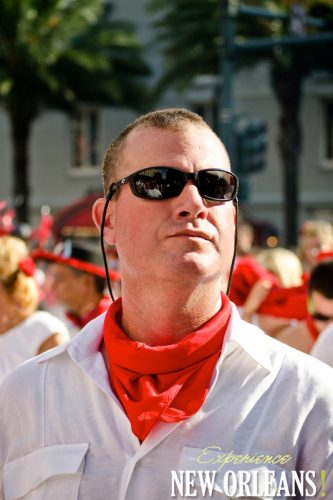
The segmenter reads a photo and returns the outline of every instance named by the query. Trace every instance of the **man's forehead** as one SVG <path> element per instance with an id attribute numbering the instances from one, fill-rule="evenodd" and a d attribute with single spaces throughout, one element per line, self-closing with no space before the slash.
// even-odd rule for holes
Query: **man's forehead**
<path id="1" fill-rule="evenodd" d="M 159 162 L 165 157 L 166 159 L 183 155 L 199 154 L 203 157 L 205 156 L 214 158 L 219 157 L 224 159 L 224 168 L 229 168 L 229 160 L 225 148 L 214 132 L 207 126 L 191 123 L 186 123 L 183 128 L 159 128 L 151 126 L 141 126 L 131 131 L 127 138 L 122 151 L 122 159 L 125 164 L 134 160 L 136 161 L 145 158 L 153 165 L 155 160 Z"/>
<path id="2" fill-rule="evenodd" d="M 195 123 L 185 122 L 178 126 L 165 128 L 152 126 L 153 125 L 141 125 L 132 130 L 128 135 L 126 141 L 126 146 L 138 143 L 140 144 L 142 140 L 146 139 L 151 140 L 162 141 L 171 138 L 180 140 L 189 134 L 200 137 L 204 134 L 207 137 L 211 136 L 211 138 L 219 142 L 219 140 L 212 130 L 207 126 Z"/>

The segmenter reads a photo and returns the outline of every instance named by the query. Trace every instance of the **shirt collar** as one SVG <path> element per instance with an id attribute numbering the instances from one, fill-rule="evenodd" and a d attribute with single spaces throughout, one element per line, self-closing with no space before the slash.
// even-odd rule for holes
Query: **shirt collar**
<path id="1" fill-rule="evenodd" d="M 236 306 L 232 304 L 233 309 L 230 322 L 225 336 L 225 340 L 222 352 L 222 358 L 229 355 L 239 346 L 259 365 L 269 372 L 275 370 L 277 366 L 281 364 L 285 356 L 286 346 L 280 342 L 270 337 L 257 327 L 241 319 Z"/>
<path id="2" fill-rule="evenodd" d="M 242 348 L 253 360 L 269 372 L 276 368 L 278 359 L 280 359 L 279 366 L 282 362 L 285 355 L 286 347 L 281 343 L 271 338 L 255 326 L 240 319 L 236 306 L 232 303 L 232 315 L 226 332 L 220 360 L 229 355 L 238 347 Z M 99 353 L 103 335 L 103 326 L 105 313 L 103 313 L 88 324 L 69 342 L 43 354 L 39 358 L 40 362 L 53 357 L 67 350 L 69 354 L 76 363 L 80 364 L 81 361 L 94 356 Z M 273 349 L 271 344 L 274 343 Z"/>

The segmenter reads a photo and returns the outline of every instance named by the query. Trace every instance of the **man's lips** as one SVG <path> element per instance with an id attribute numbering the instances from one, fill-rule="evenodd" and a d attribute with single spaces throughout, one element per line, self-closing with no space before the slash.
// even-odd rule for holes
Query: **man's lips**
<path id="1" fill-rule="evenodd" d="M 212 238 L 207 233 L 200 231 L 186 230 L 182 230 L 170 235 L 170 237 L 179 237 L 198 238 L 203 239 L 209 241 L 211 241 Z"/>

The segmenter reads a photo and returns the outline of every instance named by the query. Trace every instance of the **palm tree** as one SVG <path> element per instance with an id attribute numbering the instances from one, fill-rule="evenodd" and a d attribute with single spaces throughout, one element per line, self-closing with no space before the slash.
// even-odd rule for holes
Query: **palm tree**
<path id="1" fill-rule="evenodd" d="M 182 88 L 188 87 L 196 76 L 203 74 L 219 74 L 222 43 L 223 0 L 174 0 L 149 0 L 149 7 L 152 12 L 158 15 L 154 24 L 157 31 L 156 37 L 160 41 L 165 58 L 166 71 L 159 83 L 159 91 L 163 91 L 165 87 L 172 83 Z M 301 146 L 300 110 L 302 95 L 302 85 L 305 78 L 312 70 L 322 68 L 333 71 L 333 61 L 328 55 L 333 46 L 331 41 L 331 47 L 323 52 L 319 46 L 279 47 L 279 50 L 257 50 L 249 56 L 242 55 L 236 59 L 236 66 L 247 65 L 266 59 L 271 62 L 271 77 L 272 87 L 280 107 L 280 125 L 278 141 L 284 175 L 284 184 L 286 243 L 291 246 L 295 245 L 297 236 L 298 163 Z M 237 18 L 237 27 L 236 36 L 240 39 L 246 40 L 250 38 L 270 38 L 287 34 L 290 28 L 288 20 L 278 19 L 273 21 L 258 16 L 249 18 L 243 17 Z M 332 31 L 333 17 L 333 8 L 331 0 L 308 0 L 302 3 L 307 7 L 309 15 L 316 16 L 326 20 L 325 30 Z M 289 0 L 244 0 L 244 5 L 255 6 L 286 13 L 293 2 Z M 310 32 L 316 32 L 316 28 L 310 28 Z"/>
<path id="2" fill-rule="evenodd" d="M 111 5 L 101 0 L 18 0 L 14 2 L 7 0 L 0 0 L 0 100 L 9 117 L 11 130 L 13 157 L 13 194 L 19 221 L 27 221 L 29 216 L 29 162 L 28 147 L 32 124 L 38 115 L 45 109 L 59 109 L 69 113 L 73 112 L 79 103 L 89 103 L 129 107 L 139 109 L 144 107 L 147 97 L 143 79 L 150 73 L 130 24 L 112 20 Z"/>

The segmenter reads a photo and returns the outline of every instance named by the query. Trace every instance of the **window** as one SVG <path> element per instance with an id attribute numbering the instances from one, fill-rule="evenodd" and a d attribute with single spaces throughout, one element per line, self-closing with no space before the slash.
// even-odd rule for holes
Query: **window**
<path id="1" fill-rule="evenodd" d="M 323 103 L 323 152 L 322 165 L 324 168 L 333 169 L 333 98 L 331 99 L 326 99 L 322 101 Z"/>
<path id="2" fill-rule="evenodd" d="M 324 118 L 325 122 L 326 138 L 326 146 L 325 157 L 330 160 L 333 160 L 333 99 L 329 101 L 326 101 L 326 104 L 324 112 L 325 114 Z"/>
<path id="3" fill-rule="evenodd" d="M 72 117 L 72 167 L 77 168 L 87 167 L 89 168 L 98 166 L 100 162 L 100 150 L 99 146 L 100 122 L 99 110 L 94 107 L 80 107 Z"/>

